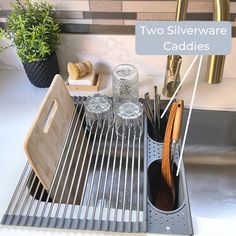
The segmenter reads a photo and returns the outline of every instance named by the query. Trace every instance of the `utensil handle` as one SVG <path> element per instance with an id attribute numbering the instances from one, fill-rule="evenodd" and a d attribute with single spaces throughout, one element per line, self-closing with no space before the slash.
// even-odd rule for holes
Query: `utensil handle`
<path id="1" fill-rule="evenodd" d="M 184 104 L 183 100 L 179 100 L 178 102 L 177 100 L 177 110 L 176 114 L 173 128 L 172 139 L 175 143 L 178 142 L 180 135 L 182 122 L 182 118 L 183 114 Z"/>

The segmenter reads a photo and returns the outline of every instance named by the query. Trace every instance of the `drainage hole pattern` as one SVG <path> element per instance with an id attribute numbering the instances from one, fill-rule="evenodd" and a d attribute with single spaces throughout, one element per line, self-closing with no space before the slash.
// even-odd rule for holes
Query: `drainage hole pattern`
<path id="1" fill-rule="evenodd" d="M 148 220 L 149 226 L 154 227 L 162 227 L 166 228 L 171 227 L 169 228 L 181 227 L 186 228 L 188 224 L 187 220 L 186 219 L 185 212 L 184 208 L 180 210 L 176 213 L 162 213 L 155 210 L 149 205 L 148 206 L 148 215 L 149 219 Z"/>

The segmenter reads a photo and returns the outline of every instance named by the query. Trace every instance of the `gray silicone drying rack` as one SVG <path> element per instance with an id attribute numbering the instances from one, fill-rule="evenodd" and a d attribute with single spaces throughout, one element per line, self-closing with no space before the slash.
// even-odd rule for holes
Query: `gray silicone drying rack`
<path id="1" fill-rule="evenodd" d="M 36 177 L 28 162 L 27 163 L 6 211 L 0 224 L 35 227 L 99 230 L 117 232 L 144 232 L 174 234 L 191 234 L 193 233 L 185 173 L 183 163 L 181 167 L 179 185 L 179 201 L 177 209 L 171 212 L 164 212 L 157 209 L 151 204 L 149 186 L 148 171 L 153 162 L 161 158 L 163 144 L 153 141 L 148 135 L 148 131 L 146 117 L 144 119 L 144 135 L 137 140 L 133 140 L 122 142 L 115 134 L 114 128 L 100 138 L 96 136 L 86 129 L 85 118 L 83 108 L 83 97 L 74 97 L 75 111 L 59 163 L 54 177 L 55 181 L 55 185 L 60 183 L 60 172 L 72 177 L 64 180 L 64 185 L 68 185 L 67 181 L 70 181 L 71 189 L 75 186 L 74 198 L 68 198 L 66 202 L 63 202 L 64 197 L 62 192 L 60 202 L 54 198 L 51 199 Z M 83 170 L 86 156 L 90 156 L 88 167 Z M 81 181 L 82 171 L 86 172 L 85 179 Z M 77 190 L 81 191 L 78 204 Z M 178 162 L 178 152 L 176 152 L 175 161 Z M 70 168 L 75 165 L 74 173 Z M 79 167 L 78 172 L 76 168 L 77 162 Z M 72 157 L 67 155 L 72 152 Z M 82 142 L 77 143 L 78 140 Z"/>

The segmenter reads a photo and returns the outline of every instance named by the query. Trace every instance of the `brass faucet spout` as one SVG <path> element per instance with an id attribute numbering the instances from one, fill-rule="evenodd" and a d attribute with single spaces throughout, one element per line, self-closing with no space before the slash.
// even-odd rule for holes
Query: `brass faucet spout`
<path id="1" fill-rule="evenodd" d="M 184 21 L 186 18 L 187 8 L 188 4 L 188 0 L 179 0 L 177 1 L 176 16 L 176 21 Z"/>
<path id="2" fill-rule="evenodd" d="M 225 56 L 221 55 L 212 55 L 208 57 L 208 62 L 206 74 L 206 79 L 209 84 L 216 84 L 221 82 L 223 77 L 224 66 L 225 62 Z M 229 0 L 214 0 L 214 7 L 213 20 L 216 21 L 229 21 L 230 19 L 230 9 Z"/>
<path id="3" fill-rule="evenodd" d="M 174 93 L 176 89 L 180 83 L 180 68 L 182 61 L 182 57 L 179 55 L 169 55 L 167 58 L 167 62 L 165 78 L 164 85 L 162 92 L 166 97 L 171 97 Z M 188 0 L 177 0 L 176 15 L 176 21 L 184 21 L 186 18 L 187 8 L 188 4 Z"/>

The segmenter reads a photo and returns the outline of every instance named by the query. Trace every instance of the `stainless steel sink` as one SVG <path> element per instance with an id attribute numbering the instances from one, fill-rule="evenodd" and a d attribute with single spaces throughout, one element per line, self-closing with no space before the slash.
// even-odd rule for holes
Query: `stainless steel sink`
<path id="1" fill-rule="evenodd" d="M 195 110 L 193 112 L 187 140 L 187 144 L 184 154 L 184 159 L 187 177 L 192 215 L 198 217 L 202 217 L 224 219 L 236 219 L 236 137 L 236 112 L 206 111 Z M 188 112 L 186 110 L 185 115 L 185 121 Z"/>

